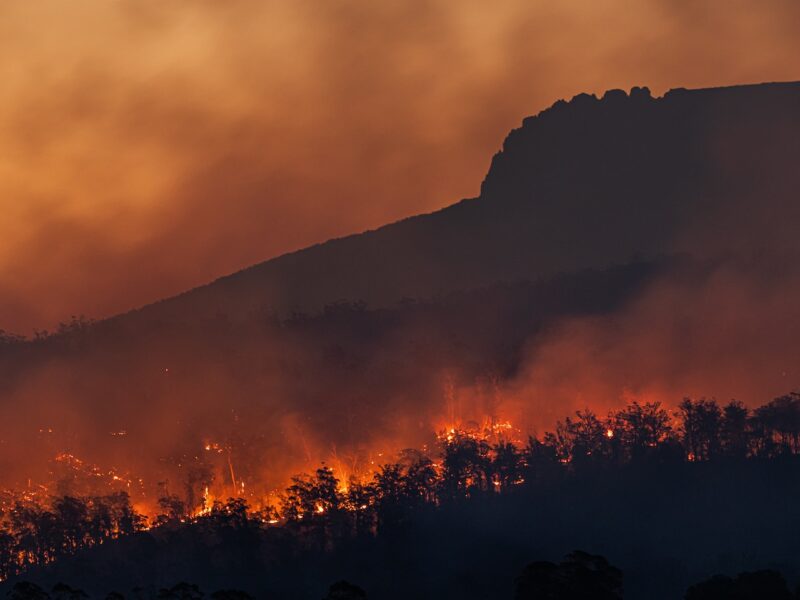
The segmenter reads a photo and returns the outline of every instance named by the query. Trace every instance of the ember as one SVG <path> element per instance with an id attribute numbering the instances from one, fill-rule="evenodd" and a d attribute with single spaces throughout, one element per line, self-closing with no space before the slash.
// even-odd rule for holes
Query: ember
<path id="1" fill-rule="evenodd" d="M 674 447 L 682 448 L 684 460 L 691 463 L 716 457 L 703 448 L 714 448 L 721 456 L 768 457 L 800 453 L 800 433 L 787 433 L 793 415 L 800 405 L 800 394 L 788 394 L 751 413 L 735 402 L 718 411 L 715 402 L 683 400 L 680 411 L 671 416 L 657 403 L 639 405 L 636 401 L 602 420 L 590 411 L 579 411 L 539 439 L 531 436 L 523 445 L 521 432 L 509 421 L 471 424 L 467 430 L 452 426 L 438 432 L 436 452 L 404 450 L 394 463 L 364 462 L 371 467 L 356 476 L 354 467 L 321 467 L 312 475 L 296 476 L 283 492 L 272 490 L 266 493 L 235 479 L 232 445 L 208 442 L 201 447 L 222 459 L 217 473 L 197 471 L 195 460 L 182 456 L 177 465 L 188 468 L 184 497 L 169 492 L 168 482 L 162 482 L 158 502 L 147 501 L 145 492 L 149 487 L 144 479 L 86 462 L 70 452 L 60 452 L 54 458 L 53 480 L 47 483 L 29 482 L 24 490 L 5 490 L 0 497 L 0 555 L 5 557 L 0 577 L 18 573 L 33 565 L 49 563 L 64 554 L 153 527 L 172 527 L 204 519 L 250 518 L 265 526 L 303 522 L 305 527 L 317 527 L 317 519 L 334 519 L 350 513 L 360 528 L 375 532 L 381 507 L 390 502 L 433 504 L 485 494 L 507 494 L 537 478 L 539 467 L 550 462 L 565 470 L 577 469 L 588 460 L 617 464 Z M 69 528 L 86 528 L 82 534 L 60 532 L 54 539 L 41 528 L 43 518 Z M 62 495 L 57 490 L 88 484 L 91 494 Z M 709 430 L 708 413 L 727 415 Z M 205 481 L 195 501 L 193 487 L 199 481 Z M 130 493 L 135 491 L 141 500 L 133 506 Z M 391 454 L 384 451 L 375 455 L 377 459 Z M 78 518 L 78 524 L 68 524 L 65 520 Z M 344 464 L 334 451 L 334 459 Z"/>

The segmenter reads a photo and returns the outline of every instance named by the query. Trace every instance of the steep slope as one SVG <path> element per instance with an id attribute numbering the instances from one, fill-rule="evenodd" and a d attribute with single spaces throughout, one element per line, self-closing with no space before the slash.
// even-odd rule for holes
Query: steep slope
<path id="1" fill-rule="evenodd" d="M 372 231 L 335 240 L 262 263 L 139 311 L 137 318 L 164 320 L 225 314 L 231 317 L 266 307 L 282 315 L 296 310 L 314 312 L 333 300 L 364 300 L 371 306 L 391 305 L 405 297 L 423 297 L 510 280 L 545 278 L 557 273 L 622 264 L 631 260 L 681 252 L 699 254 L 731 251 L 732 236 L 741 237 L 741 226 L 759 225 L 758 208 L 768 204 L 767 216 L 786 211 L 780 222 L 788 224 L 797 216 L 794 195 L 798 187 L 798 171 L 792 167 L 800 155 L 800 83 L 778 83 L 703 90 L 674 90 L 656 99 L 644 88 L 634 88 L 629 95 L 619 89 L 607 92 L 602 99 L 583 94 L 527 119 L 505 139 L 502 151 L 495 156 L 478 198 L 468 199 L 437 212 L 407 219 Z M 764 230 L 745 234 L 758 244 Z"/>

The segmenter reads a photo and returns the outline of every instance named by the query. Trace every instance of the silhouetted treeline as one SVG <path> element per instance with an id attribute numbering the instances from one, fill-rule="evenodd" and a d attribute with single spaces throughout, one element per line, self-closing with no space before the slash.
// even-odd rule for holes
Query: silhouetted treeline
<path id="1" fill-rule="evenodd" d="M 29 566 L 49 563 L 64 555 L 114 539 L 131 534 L 142 529 L 147 520 L 134 510 L 126 492 L 87 498 L 62 497 L 53 499 L 50 505 L 46 507 L 32 501 L 18 500 L 7 510 L 0 509 L 2 524 L 0 531 L 0 580 L 23 571 Z"/>
<path id="2" fill-rule="evenodd" d="M 423 505 L 439 506 L 487 494 L 514 493 L 527 487 L 544 492 L 564 478 L 578 473 L 642 464 L 776 459 L 800 453 L 800 393 L 789 393 L 751 412 L 735 400 L 721 407 L 714 399 L 683 399 L 674 418 L 658 403 L 633 403 L 602 418 L 587 409 L 558 423 L 554 432 L 548 432 L 540 439 L 532 437 L 523 448 L 492 431 L 453 431 L 440 433 L 440 452 L 433 458 L 420 451 L 405 451 L 399 462 L 383 465 L 370 482 L 349 481 L 344 487 L 332 470 L 324 466 L 311 475 L 296 476 L 281 500 L 280 512 L 287 526 L 297 531 L 309 543 L 325 548 L 338 538 L 399 528 Z"/>
<path id="3" fill-rule="evenodd" d="M 783 575 L 775 570 L 762 570 L 760 571 L 739 573 L 735 578 L 723 575 L 716 575 L 707 580 L 692 586 L 686 591 L 685 600 L 792 600 L 800 597 L 800 587 L 792 594 Z"/>
<path id="4" fill-rule="evenodd" d="M 513 600 L 622 600 L 624 596 L 623 572 L 602 556 L 594 555 L 579 550 L 570 553 L 558 564 L 547 561 L 530 562 L 515 579 Z M 735 577 L 717 575 L 689 587 L 684 596 L 684 600 L 800 600 L 800 587 L 792 594 L 783 575 L 774 569 L 740 573 Z M 19 581 L 6 594 L 7 600 L 84 600 L 90 598 L 86 592 L 60 582 L 53 586 L 50 593 L 38 585 L 28 581 Z M 136 588 L 130 591 L 134 598 L 152 598 L 156 600 L 202 600 L 207 597 L 198 585 L 185 581 L 159 590 Z M 339 580 L 331 585 L 323 600 L 368 600 L 368 593 L 359 586 L 345 580 Z M 207 596 L 212 600 L 253 600 L 253 595 L 238 589 L 220 589 Z M 126 595 L 113 591 L 105 595 L 106 600 L 124 600 Z"/>
<path id="5" fill-rule="evenodd" d="M 683 400 L 672 417 L 659 403 L 633 403 L 602 418 L 588 410 L 577 412 L 540 438 L 532 437 L 522 446 L 506 439 L 507 429 L 441 431 L 436 452 L 405 450 L 394 463 L 383 464 L 369 481 L 340 481 L 333 470 L 323 465 L 315 473 L 295 476 L 277 506 L 266 506 L 253 511 L 242 498 L 197 509 L 188 499 L 168 495 L 159 499 L 160 513 L 149 526 L 173 528 L 192 522 L 206 527 L 256 531 L 282 525 L 301 548 L 328 551 L 344 540 L 401 533 L 421 510 L 445 510 L 455 504 L 508 494 L 558 494 L 559 485 L 573 477 L 636 466 L 721 462 L 733 464 L 790 457 L 800 453 L 800 393 L 790 393 L 752 411 L 733 401 L 721 407 L 715 400 Z M 64 555 L 145 529 L 147 520 L 134 510 L 126 493 L 98 497 L 78 498 L 66 496 L 53 499 L 48 507 L 21 498 L 0 514 L 0 578 L 24 572 L 31 565 L 47 564 Z"/>
<path id="6" fill-rule="evenodd" d="M 604 557 L 593 555 L 580 551 L 575 551 L 566 556 L 564 560 L 558 564 L 546 561 L 538 561 L 528 564 L 516 580 L 514 600 L 622 600 L 623 576 L 621 571 L 610 564 Z"/>

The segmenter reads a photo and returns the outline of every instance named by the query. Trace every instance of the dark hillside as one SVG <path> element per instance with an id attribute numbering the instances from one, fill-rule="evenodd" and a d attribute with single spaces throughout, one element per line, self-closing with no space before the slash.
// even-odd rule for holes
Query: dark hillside
<path id="1" fill-rule="evenodd" d="M 696 253 L 736 251 L 729 236 L 743 226 L 758 227 L 764 214 L 783 214 L 785 222 L 797 217 L 796 191 L 800 183 L 795 165 L 800 155 L 800 82 L 699 90 L 673 90 L 661 98 L 652 98 L 646 89 L 608 91 L 602 99 L 582 94 L 524 120 L 522 127 L 511 132 L 494 158 L 478 198 L 466 200 L 435 213 L 415 217 L 372 231 L 328 242 L 259 264 L 187 293 L 142 309 L 127 318 L 151 320 L 208 316 L 221 312 L 233 317 L 266 305 L 283 314 L 296 310 L 314 312 L 337 300 L 362 300 L 374 307 L 391 305 L 405 297 L 420 298 L 507 281 L 539 278 L 586 268 L 601 268 L 678 251 Z M 765 232 L 757 229 L 745 238 L 759 245 Z"/>

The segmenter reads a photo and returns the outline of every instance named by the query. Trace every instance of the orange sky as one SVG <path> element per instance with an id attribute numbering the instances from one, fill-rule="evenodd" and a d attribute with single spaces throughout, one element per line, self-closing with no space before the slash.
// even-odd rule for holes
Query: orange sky
<path id="1" fill-rule="evenodd" d="M 669 88 L 800 79 L 800 4 L 793 0 L 628 0 L 493 0 L 283 0 L 71 0 L 3 0 L 0 13 L 0 328 L 27 333 L 34 327 L 46 328 L 74 313 L 99 318 L 166 296 L 283 252 L 476 195 L 491 158 L 508 130 L 556 99 L 580 92 L 647 84 L 658 94 Z"/>

